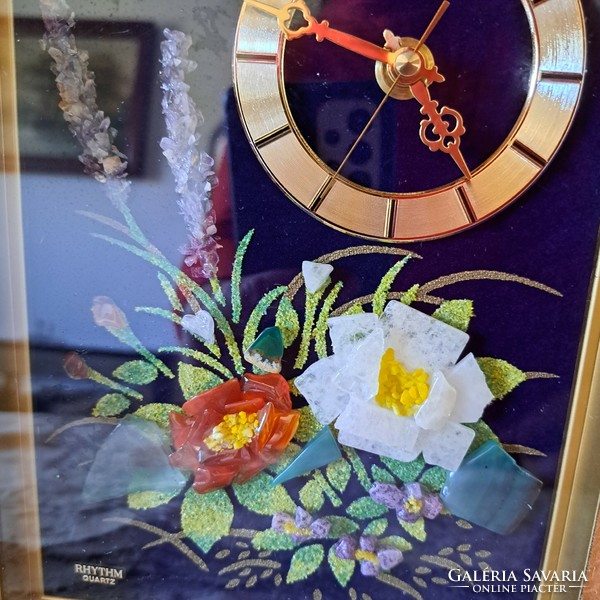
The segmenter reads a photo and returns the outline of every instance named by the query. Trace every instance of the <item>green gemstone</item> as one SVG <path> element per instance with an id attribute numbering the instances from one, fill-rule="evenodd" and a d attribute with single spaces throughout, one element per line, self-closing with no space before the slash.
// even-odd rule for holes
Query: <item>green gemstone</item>
<path id="1" fill-rule="evenodd" d="M 454 515 L 497 533 L 507 534 L 514 530 L 530 512 L 542 486 L 541 482 L 530 473 L 517 465 L 515 461 L 500 445 L 493 441 L 488 441 L 476 451 L 466 457 L 457 471 L 450 473 L 442 490 L 440 496 L 446 508 Z"/>
<path id="2" fill-rule="evenodd" d="M 303 449 L 298 455 L 271 483 L 272 486 L 280 484 L 333 462 L 341 458 L 341 451 L 339 446 L 329 427 L 325 426 Z"/>
<path id="3" fill-rule="evenodd" d="M 284 352 L 282 332 L 278 326 L 265 328 L 245 352 L 244 357 L 248 362 L 267 372 L 275 373 L 279 373 L 281 369 L 281 360 Z"/>

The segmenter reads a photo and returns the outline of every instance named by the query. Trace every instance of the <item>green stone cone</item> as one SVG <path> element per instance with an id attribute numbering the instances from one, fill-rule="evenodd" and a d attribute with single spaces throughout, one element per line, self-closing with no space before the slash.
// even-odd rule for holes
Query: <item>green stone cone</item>
<path id="1" fill-rule="evenodd" d="M 281 368 L 281 361 L 284 349 L 282 333 L 278 326 L 265 328 L 245 352 L 244 356 L 247 361 L 261 369 L 268 372 L 279 372 Z"/>
<path id="2" fill-rule="evenodd" d="M 341 458 L 341 451 L 339 446 L 329 427 L 325 426 L 302 450 L 292 462 L 272 481 L 271 486 L 277 485 L 324 466 Z"/>

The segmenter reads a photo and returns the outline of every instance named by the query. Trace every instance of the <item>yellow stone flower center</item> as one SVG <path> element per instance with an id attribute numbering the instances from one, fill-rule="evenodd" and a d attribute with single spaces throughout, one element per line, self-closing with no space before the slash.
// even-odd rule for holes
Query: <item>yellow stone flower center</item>
<path id="1" fill-rule="evenodd" d="M 291 523 L 285 523 L 282 527 L 283 531 L 288 534 L 294 534 L 304 536 L 311 536 L 313 532 L 309 529 L 305 528 L 298 528 L 295 524 L 290 522 Z"/>
<path id="2" fill-rule="evenodd" d="M 247 414 L 244 410 L 238 413 L 225 415 L 220 423 L 214 427 L 210 435 L 204 439 L 204 442 L 210 450 L 217 452 L 233 449 L 237 450 L 249 444 L 253 439 L 259 424 L 256 413 Z"/>
<path id="3" fill-rule="evenodd" d="M 355 553 L 355 560 L 364 560 L 372 563 L 378 567 L 379 562 L 376 554 L 375 553 L 362 550 L 357 550 Z"/>
<path id="4" fill-rule="evenodd" d="M 392 348 L 386 350 L 382 358 L 379 373 L 379 386 L 375 401 L 381 406 L 393 410 L 397 416 L 410 416 L 416 414 L 420 405 L 427 399 L 429 392 L 428 375 L 422 368 L 409 373 L 396 359 Z"/>
<path id="5" fill-rule="evenodd" d="M 404 504 L 404 506 L 409 512 L 414 513 L 420 513 L 423 503 L 422 501 L 415 498 L 409 498 Z"/>

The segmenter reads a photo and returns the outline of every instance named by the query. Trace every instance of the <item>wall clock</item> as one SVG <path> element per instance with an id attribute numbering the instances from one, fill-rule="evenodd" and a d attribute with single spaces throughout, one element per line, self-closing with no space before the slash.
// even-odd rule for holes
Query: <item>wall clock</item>
<path id="1" fill-rule="evenodd" d="M 240 18 L 234 52 L 234 83 L 244 126 L 255 152 L 271 177 L 296 204 L 331 226 L 356 235 L 386 241 L 404 241 L 430 239 L 455 233 L 487 219 L 521 195 L 536 179 L 556 153 L 571 123 L 580 97 L 585 66 L 585 30 L 579 0 L 511 1 L 500 10 L 489 2 L 449 3 L 424 2 L 400 7 L 394 2 L 313 3 L 313 12 L 304 1 L 245 0 Z"/>

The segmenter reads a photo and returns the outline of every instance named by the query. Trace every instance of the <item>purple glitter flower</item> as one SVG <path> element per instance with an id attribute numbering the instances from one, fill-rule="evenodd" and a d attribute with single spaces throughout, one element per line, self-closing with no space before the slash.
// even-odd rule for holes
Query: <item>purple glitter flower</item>
<path id="1" fill-rule="evenodd" d="M 409 483 L 400 488 L 392 484 L 376 482 L 372 487 L 370 491 L 370 496 L 374 501 L 397 511 L 398 517 L 405 522 L 412 523 L 416 522 L 420 517 L 424 517 L 428 519 L 433 519 L 438 516 L 442 509 L 442 503 L 437 494 L 428 492 L 417 482 Z"/>
<path id="2" fill-rule="evenodd" d="M 276 531 L 288 534 L 294 542 L 299 543 L 312 539 L 321 539 L 326 538 L 330 530 L 331 525 L 326 518 L 321 518 L 314 520 L 312 516 L 306 511 L 300 507 L 297 507 L 295 517 L 286 513 L 277 513 L 273 516 L 272 523 L 272 529 Z"/>
<path id="3" fill-rule="evenodd" d="M 348 560 L 359 560 L 361 573 L 366 576 L 375 576 L 382 571 L 389 571 L 403 561 L 403 554 L 399 549 L 385 546 L 380 544 L 378 539 L 374 536 L 361 536 L 358 544 L 354 538 L 348 536 L 342 536 L 334 546 L 334 553 L 338 558 Z"/>

